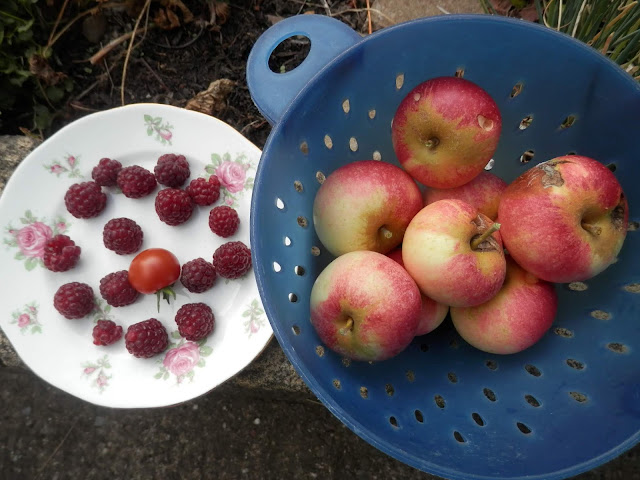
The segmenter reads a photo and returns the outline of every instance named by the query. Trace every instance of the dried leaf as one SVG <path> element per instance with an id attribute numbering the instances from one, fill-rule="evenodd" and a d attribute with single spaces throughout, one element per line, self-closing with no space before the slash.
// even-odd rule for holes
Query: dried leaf
<path id="1" fill-rule="evenodd" d="M 282 18 L 284 17 L 277 15 L 266 14 L 266 18 L 272 26 L 273 25 L 274 25 L 284 19 Z"/>
<path id="2" fill-rule="evenodd" d="M 54 71 L 51 67 L 46 59 L 42 56 L 34 53 L 29 59 L 29 71 L 47 86 L 56 85 L 67 76 L 63 73 Z"/>
<path id="3" fill-rule="evenodd" d="M 185 108 L 188 110 L 192 110 L 211 115 L 220 114 L 226 107 L 226 99 L 236 85 L 233 81 L 224 78 L 213 81 L 205 91 L 200 92 L 188 102 Z"/>

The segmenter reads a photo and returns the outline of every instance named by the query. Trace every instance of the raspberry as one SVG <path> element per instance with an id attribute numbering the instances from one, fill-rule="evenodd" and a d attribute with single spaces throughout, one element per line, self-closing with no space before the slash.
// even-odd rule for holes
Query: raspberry
<path id="1" fill-rule="evenodd" d="M 122 167 L 121 163 L 117 160 L 106 158 L 102 158 L 92 171 L 92 179 L 99 185 L 107 187 L 116 186 L 117 184 L 117 176 Z"/>
<path id="2" fill-rule="evenodd" d="M 220 195 L 220 183 L 216 175 L 212 175 L 209 179 L 209 181 L 203 178 L 197 178 L 191 181 L 185 189 L 192 199 L 197 205 L 206 206 L 211 205 L 219 199 Z"/>
<path id="3" fill-rule="evenodd" d="M 184 155 L 166 154 L 159 157 L 156 165 L 154 168 L 154 172 L 157 182 L 168 187 L 179 187 L 183 185 L 190 174 L 189 165 Z"/>
<path id="4" fill-rule="evenodd" d="M 133 165 L 121 169 L 117 176 L 117 185 L 125 196 L 129 198 L 141 198 L 150 194 L 154 191 L 157 185 L 155 177 L 149 170 L 137 165 Z"/>
<path id="5" fill-rule="evenodd" d="M 141 294 L 131 286 L 128 277 L 128 270 L 122 270 L 108 274 L 100 280 L 100 293 L 107 303 L 114 307 L 122 307 L 133 303 L 138 297 Z"/>
<path id="6" fill-rule="evenodd" d="M 130 254 L 139 250 L 142 244 L 143 238 L 143 232 L 140 226 L 134 221 L 128 218 L 115 218 L 110 220 L 104 225 L 103 232 L 103 242 L 106 248 L 120 255 Z"/>
<path id="7" fill-rule="evenodd" d="M 125 345 L 127 350 L 134 356 L 138 358 L 150 358 L 164 351 L 168 345 L 168 334 L 161 322 L 154 318 L 149 319 L 129 326 L 125 335 Z"/>
<path id="8" fill-rule="evenodd" d="M 93 345 L 105 346 L 113 344 L 122 337 L 123 330 L 121 326 L 117 325 L 112 320 L 98 320 L 96 325 L 94 326 L 92 334 L 93 338 Z"/>
<path id="9" fill-rule="evenodd" d="M 231 236 L 237 231 L 240 221 L 237 211 L 227 205 L 214 207 L 210 212 L 209 217 L 209 226 L 212 232 L 224 238 Z"/>
<path id="10" fill-rule="evenodd" d="M 166 188 L 158 192 L 155 201 L 155 208 L 160 220 L 169 225 L 174 226 L 184 223 L 191 217 L 193 210 L 193 203 L 189 195 L 183 190 L 172 188 Z"/>
<path id="11" fill-rule="evenodd" d="M 93 290 L 89 285 L 77 282 L 70 282 L 59 287 L 54 296 L 54 306 L 57 311 L 67 319 L 79 319 L 89 314 L 94 308 L 95 304 Z"/>
<path id="12" fill-rule="evenodd" d="M 69 270 L 74 267 L 77 263 L 81 252 L 81 248 L 77 246 L 68 236 L 59 234 L 49 239 L 45 245 L 43 259 L 45 267 L 49 270 L 55 272 L 61 272 Z"/>
<path id="13" fill-rule="evenodd" d="M 216 273 L 213 265 L 202 258 L 197 258 L 186 263 L 182 266 L 180 279 L 183 286 L 189 291 L 193 293 L 201 293 L 212 287 L 216 278 Z"/>
<path id="14" fill-rule="evenodd" d="M 100 185 L 92 181 L 88 182 L 77 183 L 69 187 L 64 197 L 66 207 L 70 214 L 77 218 L 90 218 L 95 217 L 101 213 L 105 207 L 107 199 L 106 194 L 102 192 Z"/>
<path id="15" fill-rule="evenodd" d="M 217 274 L 224 278 L 233 279 L 238 278 L 246 274 L 251 267 L 251 251 L 245 244 L 239 241 L 235 241 L 226 243 L 217 248 L 213 255 L 213 264 Z"/>
<path id="16" fill-rule="evenodd" d="M 202 339 L 209 335 L 213 330 L 215 325 L 215 320 L 214 315 L 210 307 L 203 303 L 193 303 L 183 305 L 176 314 L 175 319 L 178 326 L 179 333 L 187 340 L 192 341 L 197 341 Z"/>

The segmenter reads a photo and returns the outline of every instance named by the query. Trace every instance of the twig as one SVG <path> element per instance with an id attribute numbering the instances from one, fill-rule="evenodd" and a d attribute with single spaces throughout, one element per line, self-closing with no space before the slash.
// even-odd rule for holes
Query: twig
<path id="1" fill-rule="evenodd" d="M 141 20 L 146 11 L 147 13 L 147 22 L 148 20 L 148 13 L 151 1 L 152 0 L 146 0 L 146 1 L 137 19 L 136 20 L 132 34 L 132 37 L 128 47 L 124 62 L 121 83 L 121 103 L 124 107 L 125 103 L 125 88 L 126 78 L 128 63 L 133 46 L 136 33 Z M 147 28 L 144 28 L 145 33 Z"/>
<path id="2" fill-rule="evenodd" d="M 123 43 L 133 36 L 134 32 L 128 32 L 113 40 L 106 45 L 97 52 L 88 60 L 91 64 L 95 65 L 101 61 L 107 54 L 117 46 Z M 142 33 L 146 33 L 147 29 L 154 26 L 152 25 L 149 27 L 143 27 L 141 30 Z"/>
<path id="3" fill-rule="evenodd" d="M 79 420 L 79 416 L 76 416 L 75 420 L 60 442 L 56 447 L 52 453 L 46 460 L 43 465 L 39 468 L 35 479 L 39 478 L 41 474 L 45 468 L 56 454 L 62 446 Z"/>
<path id="4" fill-rule="evenodd" d="M 201 26 L 201 27 L 198 33 L 192 39 L 188 41 L 183 44 L 175 46 L 169 45 L 170 44 L 165 45 L 155 42 L 151 41 L 149 42 L 161 48 L 170 49 L 181 49 L 189 47 L 199 39 L 204 31 L 204 26 Z"/>
<path id="5" fill-rule="evenodd" d="M 322 0 L 322 2 L 327 14 L 327 16 L 332 16 L 332 14 L 329 6 L 327 2 L 327 0 Z"/>
<path id="6" fill-rule="evenodd" d="M 446 15 L 450 15 L 451 13 L 442 7 L 438 5 L 437 7 L 442 13 Z"/>
<path id="7" fill-rule="evenodd" d="M 367 17 L 368 25 L 368 33 L 371 34 L 372 34 L 372 24 L 371 11 L 370 0 L 366 0 Z"/>
<path id="8" fill-rule="evenodd" d="M 50 47 L 57 42 L 62 35 L 77 21 L 85 16 L 94 14 L 102 9 L 120 7 L 124 5 L 123 3 L 116 2 L 114 3 L 103 3 L 97 6 L 80 13 L 72 19 L 57 33 L 53 36 L 53 30 L 51 35 L 47 46 Z"/>
<path id="9" fill-rule="evenodd" d="M 152 75 L 166 91 L 170 91 L 170 89 L 165 83 L 162 79 L 152 68 L 147 61 L 143 58 L 139 58 L 138 60 L 143 64 Z"/>
<path id="10" fill-rule="evenodd" d="M 52 28 L 48 42 L 48 46 L 52 46 L 53 42 L 54 35 L 65 11 L 69 0 L 64 0 L 64 2 L 59 12 L 54 24 L 53 28 Z"/>
<path id="11" fill-rule="evenodd" d="M 579 10 L 573 30 L 571 36 L 575 38 L 576 33 L 579 25 L 580 19 L 584 9 L 587 2 L 587 0 L 583 0 L 583 2 Z"/>
<path id="12" fill-rule="evenodd" d="M 307 0 L 304 0 L 301 4 L 301 5 L 297 13 L 298 16 L 302 11 L 305 6 Z"/>
<path id="13" fill-rule="evenodd" d="M 335 17 L 341 15 L 345 13 L 360 13 L 366 10 L 361 8 L 359 9 L 345 9 L 330 15 L 330 16 Z M 369 8 L 370 11 L 379 15 L 388 21 L 392 25 L 396 23 L 393 19 L 379 10 L 374 8 Z"/>

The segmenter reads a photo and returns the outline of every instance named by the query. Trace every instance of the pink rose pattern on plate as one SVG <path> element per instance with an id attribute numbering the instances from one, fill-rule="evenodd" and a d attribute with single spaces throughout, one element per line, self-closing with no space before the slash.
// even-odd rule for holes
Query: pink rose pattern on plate
<path id="1" fill-rule="evenodd" d="M 265 313 L 261 305 L 256 298 L 247 306 L 247 310 L 242 313 L 242 317 L 246 318 L 245 322 L 244 320 L 245 333 L 247 333 L 249 338 L 254 334 L 259 333 L 260 328 L 264 326 L 265 320 L 264 315 Z"/>
<path id="2" fill-rule="evenodd" d="M 236 155 L 234 160 L 228 152 L 221 155 L 213 153 L 209 164 L 205 166 L 206 178 L 212 175 L 216 175 L 221 183 L 221 195 L 223 204 L 236 208 L 239 199 L 245 191 L 252 190 L 254 183 L 254 177 L 248 176 L 249 170 L 255 170 L 256 167 L 246 155 L 242 153 Z"/>
<path id="3" fill-rule="evenodd" d="M 108 375 L 104 370 L 111 369 L 111 365 L 108 358 L 108 355 L 104 355 L 103 357 L 94 362 L 89 361 L 82 363 L 82 376 L 90 380 L 91 387 L 96 388 L 101 394 L 109 385 L 109 381 L 112 377 L 112 375 Z"/>
<path id="4" fill-rule="evenodd" d="M 173 126 L 167 122 L 163 122 L 162 117 L 153 117 L 150 115 L 144 115 L 144 121 L 145 123 L 147 136 L 155 136 L 155 139 L 165 145 L 172 145 L 171 140 L 173 136 L 172 130 Z"/>
<path id="5" fill-rule="evenodd" d="M 212 352 L 212 348 L 206 345 L 207 338 L 195 342 L 186 340 L 182 338 L 178 331 L 173 331 L 170 337 L 173 340 L 178 340 L 178 343 L 170 342 L 168 351 L 165 354 L 158 372 L 154 376 L 154 378 L 167 380 L 170 376 L 174 376 L 178 385 L 186 379 L 192 382 L 195 375 L 195 367 L 201 368 L 205 366 L 205 357 L 209 356 Z"/>
<path id="6" fill-rule="evenodd" d="M 42 166 L 51 173 L 56 175 L 56 177 L 60 177 L 62 174 L 66 174 L 68 178 L 83 178 L 84 176 L 80 171 L 78 167 L 80 156 L 76 156 L 67 154 L 62 161 L 58 160 L 54 160 L 50 163 Z"/>
<path id="7" fill-rule="evenodd" d="M 47 241 L 54 236 L 67 230 L 69 225 L 67 221 L 61 217 L 57 217 L 50 223 L 43 219 L 39 219 L 33 215 L 33 213 L 28 209 L 19 220 L 21 227 L 15 227 L 10 223 L 5 229 L 5 237 L 2 242 L 10 248 L 14 248 L 18 250 L 13 257 L 17 260 L 23 261 L 25 268 L 29 271 L 33 270 L 36 266 L 43 266 L 44 247 Z"/>
<path id="8" fill-rule="evenodd" d="M 42 333 L 42 325 L 38 320 L 38 312 L 39 306 L 36 300 L 28 303 L 21 308 L 12 312 L 12 319 L 9 324 L 15 324 L 20 330 L 22 334 L 28 333 L 33 334 L 38 333 Z"/>

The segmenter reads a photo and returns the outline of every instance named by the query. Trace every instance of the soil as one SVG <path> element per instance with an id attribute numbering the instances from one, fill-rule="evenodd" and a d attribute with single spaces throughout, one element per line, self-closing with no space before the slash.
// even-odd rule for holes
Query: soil
<path id="1" fill-rule="evenodd" d="M 279 19 L 305 13 L 330 14 L 363 34 L 367 31 L 366 1 L 348 0 L 312 2 L 300 0 L 236 0 L 225 3 L 212 0 L 183 0 L 186 7 L 193 13 L 194 19 L 185 24 L 176 0 L 153 0 L 150 5 L 150 18 L 154 19 L 159 10 L 175 12 L 180 25 L 172 29 L 150 28 L 145 35 L 139 35 L 128 63 L 125 86 L 125 103 L 150 102 L 185 107 L 187 102 L 217 79 L 228 79 L 236 83 L 217 117 L 232 126 L 260 148 L 264 145 L 271 127 L 253 104 L 246 83 L 245 72 L 247 59 L 253 45 L 259 36 Z M 92 65 L 86 60 L 114 39 L 133 30 L 137 15 L 144 2 L 129 0 L 133 10 L 104 9 L 105 29 L 98 43 L 91 43 L 86 37 L 86 33 L 95 33 L 95 28 L 83 31 L 82 21 L 76 23 L 55 46 L 59 61 L 57 68 L 74 81 L 74 90 L 45 137 L 50 135 L 66 124 L 90 112 L 121 106 L 120 88 L 128 41 L 115 48 L 96 65 Z M 309 51 L 309 42 L 295 37 L 282 43 L 271 56 L 270 67 L 275 71 L 292 69 L 301 62 Z"/>

